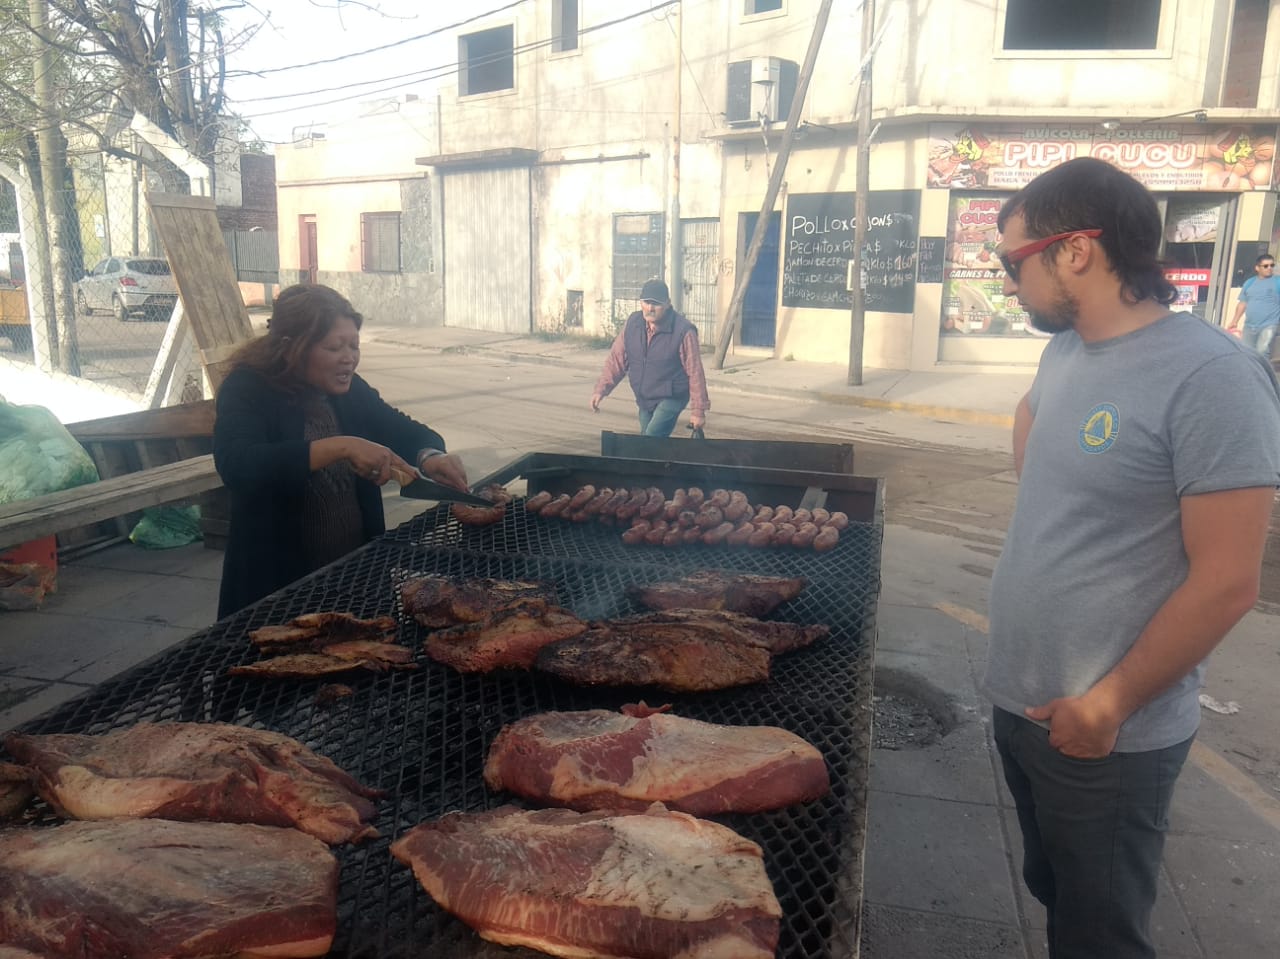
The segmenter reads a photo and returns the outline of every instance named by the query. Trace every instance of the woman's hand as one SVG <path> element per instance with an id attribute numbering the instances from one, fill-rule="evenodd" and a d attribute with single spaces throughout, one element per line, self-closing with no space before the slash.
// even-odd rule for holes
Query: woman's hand
<path id="1" fill-rule="evenodd" d="M 379 485 L 385 484 L 390 478 L 392 465 L 406 465 L 403 460 L 387 447 L 358 437 L 346 437 L 347 445 L 344 458 L 357 476 Z"/>
<path id="2" fill-rule="evenodd" d="M 459 457 L 455 454 L 432 455 L 422 460 L 419 467 L 422 473 L 442 484 L 464 491 L 469 490 L 465 469 Z"/>

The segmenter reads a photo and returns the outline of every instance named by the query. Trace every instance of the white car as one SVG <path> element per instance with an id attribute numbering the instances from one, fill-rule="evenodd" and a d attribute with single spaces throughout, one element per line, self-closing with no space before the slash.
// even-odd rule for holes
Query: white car
<path id="1" fill-rule="evenodd" d="M 86 316 L 99 311 L 111 312 L 119 320 L 124 321 L 137 314 L 152 318 L 167 319 L 177 301 L 178 291 L 167 261 L 161 258 L 129 257 L 110 257 L 99 262 L 90 273 L 75 283 L 77 310 Z"/>

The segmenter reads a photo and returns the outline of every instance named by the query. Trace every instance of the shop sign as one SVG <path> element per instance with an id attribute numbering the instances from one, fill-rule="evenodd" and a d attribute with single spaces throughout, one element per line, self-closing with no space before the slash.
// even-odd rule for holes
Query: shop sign
<path id="1" fill-rule="evenodd" d="M 1201 291 L 1209 287 L 1211 270 L 1207 269 L 1177 269 L 1165 270 L 1165 278 L 1176 288 L 1177 296 L 1169 308 L 1174 311 L 1192 312 L 1201 301 Z"/>
<path id="2" fill-rule="evenodd" d="M 996 222 L 1005 199 L 997 195 L 969 195 L 955 194 L 950 199 L 948 240 L 945 251 L 941 329 L 943 335 L 975 334 L 980 335 L 1020 336 L 1037 334 L 1016 296 L 1006 296 L 1004 292 L 1004 273 L 995 254 L 1000 241 Z"/>
<path id="3" fill-rule="evenodd" d="M 1019 189 L 1046 170 L 1077 157 L 1092 156 L 1114 164 L 1154 191 L 1185 190 L 1235 192 L 1272 188 L 1276 130 L 1273 126 L 1231 126 L 1189 130 L 1182 128 L 1137 125 L 1108 131 L 1086 124 L 995 124 L 941 123 L 930 125 L 929 163 L 926 178 L 928 187 L 947 189 Z"/>

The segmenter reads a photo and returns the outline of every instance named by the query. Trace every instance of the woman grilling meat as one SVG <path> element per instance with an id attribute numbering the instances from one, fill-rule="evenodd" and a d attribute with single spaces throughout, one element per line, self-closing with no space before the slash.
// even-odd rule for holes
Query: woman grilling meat
<path id="1" fill-rule="evenodd" d="M 436 481 L 466 490 L 466 473 L 458 456 L 447 454 L 442 436 L 389 405 L 355 371 L 359 361 L 359 332 L 363 318 L 342 295 L 323 285 L 298 285 L 287 288 L 276 299 L 267 334 L 243 346 L 233 358 L 233 368 L 218 391 L 214 443 L 215 465 L 231 496 L 230 528 L 224 560 L 218 615 L 223 618 L 366 543 L 386 529 L 380 487 L 397 471 L 412 472 L 411 462 Z"/>

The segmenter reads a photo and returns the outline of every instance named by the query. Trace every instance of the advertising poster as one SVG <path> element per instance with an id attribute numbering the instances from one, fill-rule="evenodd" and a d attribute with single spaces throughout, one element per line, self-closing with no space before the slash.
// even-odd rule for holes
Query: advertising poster
<path id="1" fill-rule="evenodd" d="M 942 335 L 1031 335 L 1035 333 L 1016 297 L 1005 297 L 1003 290 L 1004 273 L 994 253 L 1000 241 L 996 223 L 1004 198 L 998 195 L 955 195 L 950 199 L 949 225 L 944 266 L 941 329 Z"/>
<path id="2" fill-rule="evenodd" d="M 1169 308 L 1174 311 L 1195 312 L 1197 308 L 1205 299 L 1210 281 L 1211 271 L 1206 269 L 1172 269 L 1165 272 L 1166 279 L 1173 284 L 1177 292 L 1177 297 Z"/>
<path id="3" fill-rule="evenodd" d="M 1183 127 L 1135 123 L 1109 131 L 1092 124 L 987 124 L 931 123 L 927 185 L 932 188 L 1017 190 L 1051 167 L 1076 157 L 1093 156 L 1114 164 L 1154 191 L 1184 190 L 1230 192 L 1272 189 L 1277 128 L 1273 126 Z"/>

